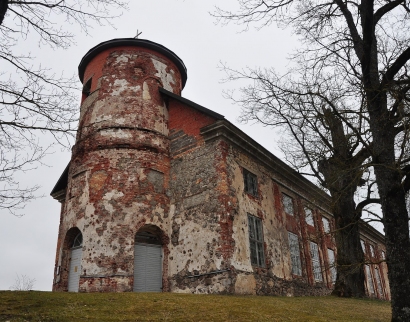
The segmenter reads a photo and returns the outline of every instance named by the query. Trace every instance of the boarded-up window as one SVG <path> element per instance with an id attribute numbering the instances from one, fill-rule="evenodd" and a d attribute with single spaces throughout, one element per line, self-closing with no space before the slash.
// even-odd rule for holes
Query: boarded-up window
<path id="1" fill-rule="evenodd" d="M 248 214 L 248 224 L 249 238 L 251 257 L 251 261 L 252 265 L 256 265 L 262 267 L 266 266 L 265 265 L 263 245 L 263 238 L 262 223 L 261 219 L 254 216 Z"/>
<path id="2" fill-rule="evenodd" d="M 305 207 L 305 220 L 308 225 L 313 226 L 314 226 L 313 212 L 312 211 L 310 208 Z"/>
<path id="3" fill-rule="evenodd" d="M 293 198 L 285 194 L 282 194 L 282 199 L 283 207 L 285 212 L 290 215 L 294 215 Z"/>
<path id="4" fill-rule="evenodd" d="M 315 281 L 323 281 L 321 266 L 320 262 L 318 246 L 316 243 L 312 242 L 310 242 L 310 250 L 312 262 L 312 266 L 314 278 Z"/>
<path id="5" fill-rule="evenodd" d="M 257 190 L 258 192 L 257 183 L 257 176 L 254 174 L 245 169 L 243 169 L 244 183 L 244 191 L 254 196 L 257 196 Z"/>
<path id="6" fill-rule="evenodd" d="M 375 293 L 373 281 L 371 273 L 371 270 L 369 265 L 365 265 L 366 273 L 367 282 L 368 288 L 369 296 L 375 296 Z"/>
<path id="7" fill-rule="evenodd" d="M 329 268 L 330 270 L 331 276 L 331 280 L 333 284 L 336 280 L 336 273 L 337 275 L 336 266 L 334 251 L 332 249 L 328 249 Z"/>
<path id="8" fill-rule="evenodd" d="M 288 232 L 289 246 L 291 258 L 292 270 L 292 274 L 300 276 L 302 275 L 301 263 L 300 258 L 300 252 L 299 245 L 298 236 L 290 232 Z"/>

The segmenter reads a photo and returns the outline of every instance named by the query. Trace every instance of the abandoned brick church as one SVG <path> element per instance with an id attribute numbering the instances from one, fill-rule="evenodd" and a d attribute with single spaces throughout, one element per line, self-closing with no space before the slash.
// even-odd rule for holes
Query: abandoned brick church
<path id="1" fill-rule="evenodd" d="M 121 292 L 140 291 L 277 295 L 321 295 L 330 293 L 335 277 L 334 263 L 337 252 L 332 234 L 334 225 L 328 195 L 261 146 L 219 114 L 180 96 L 188 76 L 183 61 L 173 52 L 159 44 L 146 40 L 130 38 L 109 40 L 94 47 L 84 56 L 79 66 L 79 76 L 84 86 L 78 131 L 70 163 L 50 194 L 61 203 L 60 221 L 53 291 L 94 292 Z M 385 251 L 382 234 L 367 225 L 362 224 L 362 245 L 367 258 L 376 264 L 365 265 L 366 289 L 370 296 L 386 299 L 390 298 L 386 264 L 382 261 Z"/>

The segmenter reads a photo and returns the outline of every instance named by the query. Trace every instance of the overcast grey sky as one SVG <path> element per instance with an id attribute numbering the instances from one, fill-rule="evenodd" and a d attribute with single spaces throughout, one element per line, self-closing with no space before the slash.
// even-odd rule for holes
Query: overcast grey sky
<path id="1" fill-rule="evenodd" d="M 222 97 L 223 89 L 234 88 L 238 85 L 220 83 L 224 76 L 217 68 L 220 61 L 225 62 L 236 68 L 247 67 L 273 67 L 279 71 L 284 70 L 287 63 L 286 57 L 298 44 L 297 39 L 291 35 L 290 30 L 282 30 L 273 25 L 259 31 L 253 29 L 241 33 L 241 27 L 234 25 L 225 26 L 215 25 L 215 19 L 209 15 L 215 5 L 232 8 L 237 5 L 236 0 L 209 1 L 157 0 L 149 1 L 133 0 L 130 5 L 130 9 L 119 18 L 113 21 L 117 29 L 96 27 L 90 31 L 90 35 L 79 34 L 76 40 L 77 44 L 65 51 L 53 51 L 39 47 L 30 39 L 18 44 L 38 58 L 35 62 L 47 66 L 57 73 L 63 71 L 69 75 L 77 72 L 77 68 L 81 59 L 88 50 L 99 43 L 114 38 L 135 37 L 137 30 L 143 31 L 139 38 L 151 40 L 165 46 L 177 54 L 185 63 L 188 73 L 188 80 L 182 96 L 221 114 L 277 156 L 281 155 L 275 145 L 275 134 L 271 129 L 256 125 L 244 125 L 236 122 L 241 110 Z M 40 192 L 44 197 L 32 202 L 26 206 L 23 217 L 17 218 L 5 212 L 0 214 L 0 290 L 8 289 L 14 282 L 16 274 L 23 274 L 35 279 L 34 290 L 51 290 L 60 210 L 60 203 L 48 196 L 70 159 L 70 152 L 56 147 L 53 154 L 48 156 L 44 161 L 48 166 L 44 166 L 20 176 L 21 186 L 36 184 L 42 185 Z M 52 140 L 47 137 L 42 137 L 44 143 Z M 79 107 L 80 91 L 77 98 Z"/>

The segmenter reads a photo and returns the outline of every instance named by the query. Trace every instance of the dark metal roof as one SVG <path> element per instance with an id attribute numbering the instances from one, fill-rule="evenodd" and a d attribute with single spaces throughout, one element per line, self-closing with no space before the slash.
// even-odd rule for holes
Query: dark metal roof
<path id="1" fill-rule="evenodd" d="M 159 88 L 160 93 L 179 101 L 197 110 L 214 118 L 218 120 L 222 120 L 226 118 L 224 116 L 204 107 L 194 102 L 175 94 L 163 88 Z"/>
<path id="2" fill-rule="evenodd" d="M 78 67 L 79 77 L 82 83 L 83 80 L 85 69 L 88 64 L 96 55 L 105 50 L 111 48 L 122 46 L 132 46 L 141 47 L 153 50 L 164 55 L 174 62 L 178 68 L 181 74 L 182 80 L 182 87 L 184 87 L 187 79 L 187 71 L 186 67 L 181 59 L 173 52 L 167 48 L 159 44 L 145 39 L 125 38 L 120 38 L 118 39 L 114 39 L 103 42 L 92 48 L 88 51 L 82 59 Z"/>
<path id="3" fill-rule="evenodd" d="M 62 190 L 66 189 L 68 182 L 68 175 L 70 163 L 69 163 L 61 175 L 56 184 L 52 190 L 50 194 L 51 195 L 52 195 Z"/>

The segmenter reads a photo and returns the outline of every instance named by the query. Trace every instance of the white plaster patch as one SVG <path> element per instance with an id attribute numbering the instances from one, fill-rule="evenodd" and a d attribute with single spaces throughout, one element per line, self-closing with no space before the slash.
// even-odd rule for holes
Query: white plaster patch
<path id="1" fill-rule="evenodd" d="M 162 80 L 162 81 L 164 88 L 169 91 L 172 91 L 172 88 L 171 83 L 175 83 L 174 78 L 174 72 L 171 68 L 170 74 L 166 71 L 167 65 L 163 63 L 152 58 L 153 59 L 151 59 L 154 65 L 158 72 L 154 75 L 158 77 Z"/>
<path id="2" fill-rule="evenodd" d="M 238 273 L 235 285 L 235 293 L 243 295 L 248 294 L 256 294 L 256 281 L 254 276 L 253 275 L 239 274 Z"/>
<path id="3" fill-rule="evenodd" d="M 217 258 L 216 253 L 216 247 L 209 250 L 213 253 L 212 257 L 208 254 L 205 248 L 208 242 L 218 238 L 218 233 L 204 228 L 200 225 L 191 221 L 185 221 L 183 225 L 180 227 L 179 236 L 179 241 L 183 241 L 182 245 L 180 245 L 172 250 L 170 255 L 173 257 L 172 263 L 169 267 L 169 271 L 171 276 L 177 273 L 184 268 L 191 272 L 195 270 L 199 271 L 201 273 L 209 273 L 209 270 L 216 270 L 220 269 L 223 257 Z M 213 261 L 212 267 L 208 267 L 207 271 L 203 271 L 202 267 L 210 266 L 208 261 Z M 186 266 L 186 262 L 189 257 L 189 262 Z M 186 254 L 182 253 L 186 250 Z"/>
<path id="4" fill-rule="evenodd" d="M 173 288 L 172 291 L 174 293 L 189 294 L 191 293 L 191 290 L 188 288 L 183 289 L 177 288 Z"/>
<path id="5" fill-rule="evenodd" d="M 146 179 L 147 177 L 144 172 L 145 169 L 143 168 L 138 168 L 138 174 L 141 181 Z"/>
<path id="6" fill-rule="evenodd" d="M 109 120 L 112 120 L 112 115 L 108 113 L 106 113 L 102 112 L 106 109 L 107 102 L 104 100 L 99 100 L 95 103 L 94 108 L 92 111 L 92 114 L 90 122 L 91 124 Z"/>
<path id="7" fill-rule="evenodd" d="M 116 59 L 115 63 L 123 63 L 121 62 L 127 63 L 129 59 L 129 55 L 120 55 L 122 56 L 118 56 Z"/>
<path id="8" fill-rule="evenodd" d="M 113 86 L 114 87 L 111 95 L 114 96 L 119 96 L 123 91 L 128 89 L 129 88 L 128 85 L 129 84 L 127 80 L 123 79 L 115 79 Z"/>
<path id="9" fill-rule="evenodd" d="M 106 210 L 111 214 L 114 212 L 114 209 L 113 206 L 108 202 L 113 199 L 117 199 L 123 196 L 124 195 L 123 193 L 116 190 L 111 190 L 113 191 L 108 192 L 104 195 L 102 199 L 104 200 L 103 204 Z"/>
<path id="10" fill-rule="evenodd" d="M 95 213 L 95 207 L 91 204 L 87 204 L 86 208 L 85 209 L 85 216 L 88 217 L 89 217 Z"/>
<path id="11" fill-rule="evenodd" d="M 132 134 L 128 131 L 125 131 L 121 129 L 105 129 L 101 131 L 100 132 L 101 136 L 106 136 L 116 138 L 126 139 L 127 138 L 132 138 Z"/>
<path id="12" fill-rule="evenodd" d="M 151 98 L 149 91 L 149 87 L 147 83 L 145 81 L 143 84 L 143 99 L 146 100 L 150 100 Z"/>

